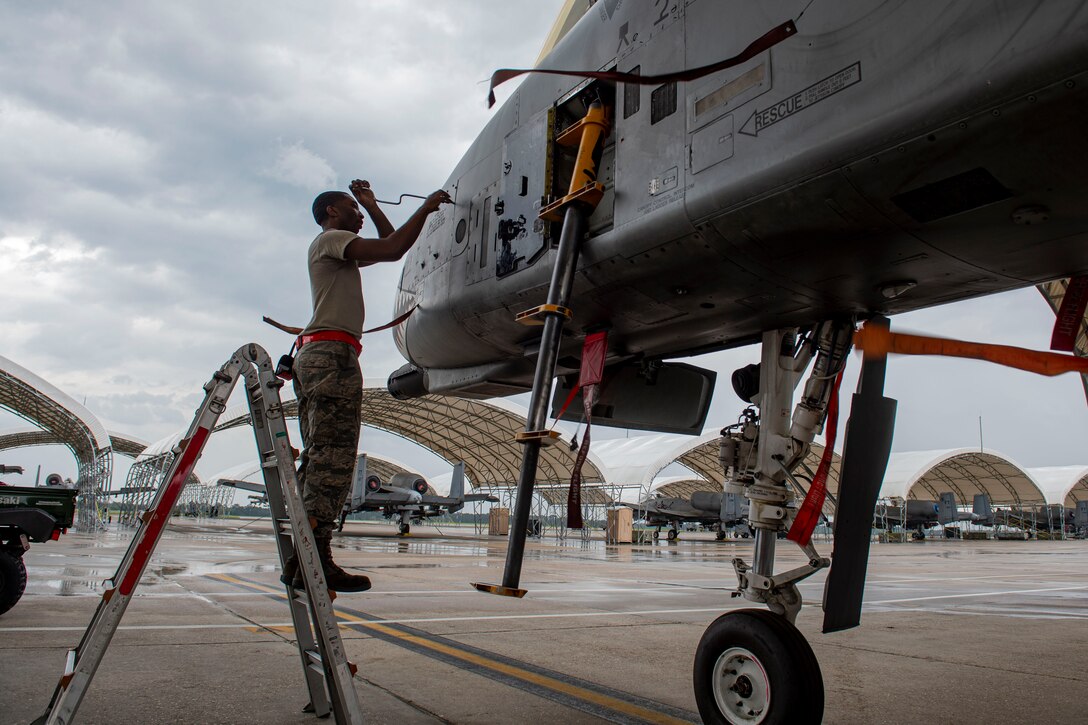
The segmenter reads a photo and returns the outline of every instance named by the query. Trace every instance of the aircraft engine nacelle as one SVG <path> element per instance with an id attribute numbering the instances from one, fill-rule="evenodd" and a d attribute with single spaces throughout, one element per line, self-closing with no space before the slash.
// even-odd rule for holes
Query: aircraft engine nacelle
<path id="1" fill-rule="evenodd" d="M 64 486 L 64 480 L 60 474 L 52 473 L 47 476 L 45 480 L 45 486 Z"/>
<path id="2" fill-rule="evenodd" d="M 690 501 L 693 508 L 711 513 L 717 513 L 720 511 L 723 494 L 703 491 L 697 491 L 692 494 Z"/>
<path id="3" fill-rule="evenodd" d="M 394 371 L 389 377 L 387 384 L 388 390 L 393 397 L 399 400 L 408 400 L 420 397 L 429 393 L 426 384 L 426 380 L 424 371 L 409 363 Z"/>
<path id="4" fill-rule="evenodd" d="M 429 487 L 425 480 L 415 474 L 407 473 L 399 473 L 394 475 L 390 483 L 393 487 L 412 490 L 421 495 L 427 494 Z"/>
<path id="5" fill-rule="evenodd" d="M 379 476 L 371 474 L 367 476 L 365 484 L 366 491 L 371 493 L 379 491 L 383 485 Z"/>

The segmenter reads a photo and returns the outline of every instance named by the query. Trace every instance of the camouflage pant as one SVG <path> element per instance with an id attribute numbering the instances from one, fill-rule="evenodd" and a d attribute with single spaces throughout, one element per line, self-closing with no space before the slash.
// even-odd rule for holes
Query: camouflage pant
<path id="1" fill-rule="evenodd" d="M 351 486 L 361 425 L 362 375 L 355 351 L 348 344 L 334 341 L 319 341 L 304 345 L 296 357 L 293 369 L 293 386 L 299 405 L 299 421 L 303 445 L 298 473 L 298 480 L 307 514 L 317 520 L 315 535 L 330 535 L 338 519 Z"/>

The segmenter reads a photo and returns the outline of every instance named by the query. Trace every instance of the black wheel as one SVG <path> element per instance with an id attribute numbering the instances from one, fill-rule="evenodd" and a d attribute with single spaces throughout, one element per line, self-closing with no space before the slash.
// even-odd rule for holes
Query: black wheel
<path id="1" fill-rule="evenodd" d="M 660 535 L 660 530 L 655 530 L 652 535 L 653 540 L 657 541 L 659 539 Z"/>
<path id="2" fill-rule="evenodd" d="M 410 525 L 407 523 L 401 523 L 399 526 L 399 533 L 402 535 L 406 535 L 410 533 Z"/>
<path id="3" fill-rule="evenodd" d="M 667 540 L 672 541 L 676 540 L 678 536 L 678 532 L 674 529 L 669 529 L 667 533 Z"/>
<path id="4" fill-rule="evenodd" d="M 0 614 L 5 613 L 15 605 L 24 593 L 27 581 L 27 575 L 25 565 L 21 557 L 12 554 L 6 551 L 0 551 Z"/>
<path id="5" fill-rule="evenodd" d="M 723 614 L 706 629 L 697 649 L 693 670 L 695 697 L 704 723 L 746 725 L 806 725 L 823 721 L 824 689 L 819 665 L 808 643 L 798 630 L 783 617 L 765 610 L 743 609 Z"/>
<path id="6" fill-rule="evenodd" d="M 718 541 L 723 541 L 726 537 L 726 533 L 720 530 L 716 532 L 715 539 Z"/>

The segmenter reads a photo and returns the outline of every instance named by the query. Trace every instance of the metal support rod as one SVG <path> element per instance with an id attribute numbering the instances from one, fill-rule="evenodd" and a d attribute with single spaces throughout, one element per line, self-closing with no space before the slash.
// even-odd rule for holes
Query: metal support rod
<path id="1" fill-rule="evenodd" d="M 517 589 L 519 584 L 526 536 L 541 444 L 540 440 L 527 441 L 520 471 L 513 519 L 511 526 L 502 586 L 509 589 Z M 559 314 L 549 314 L 545 321 L 536 366 L 525 432 L 544 430 L 547 418 L 547 409 L 552 393 L 554 372 L 558 356 L 563 319 Z M 586 229 L 586 211 L 578 204 L 570 204 L 566 210 L 556 260 L 552 273 L 547 300 L 550 305 L 568 306 L 582 238 Z"/>
<path id="2" fill-rule="evenodd" d="M 768 577 L 773 576 L 777 532 L 767 528 L 757 528 L 754 532 L 755 542 L 754 546 L 752 572 Z"/>

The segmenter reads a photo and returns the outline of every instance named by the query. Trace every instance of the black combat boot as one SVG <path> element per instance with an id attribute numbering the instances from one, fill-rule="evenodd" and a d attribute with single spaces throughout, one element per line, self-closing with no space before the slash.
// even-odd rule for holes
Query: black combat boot
<path id="1" fill-rule="evenodd" d="M 304 582 L 301 569 L 298 563 L 297 555 L 293 552 L 290 557 L 285 561 L 280 578 L 281 582 L 294 588 L 300 590 L 304 588 Z"/>
<path id="2" fill-rule="evenodd" d="M 362 592 L 371 589 L 371 582 L 367 576 L 350 574 L 335 564 L 332 559 L 331 544 L 331 535 L 315 537 L 319 557 L 323 568 L 327 586 L 330 590 L 342 592 Z"/>

